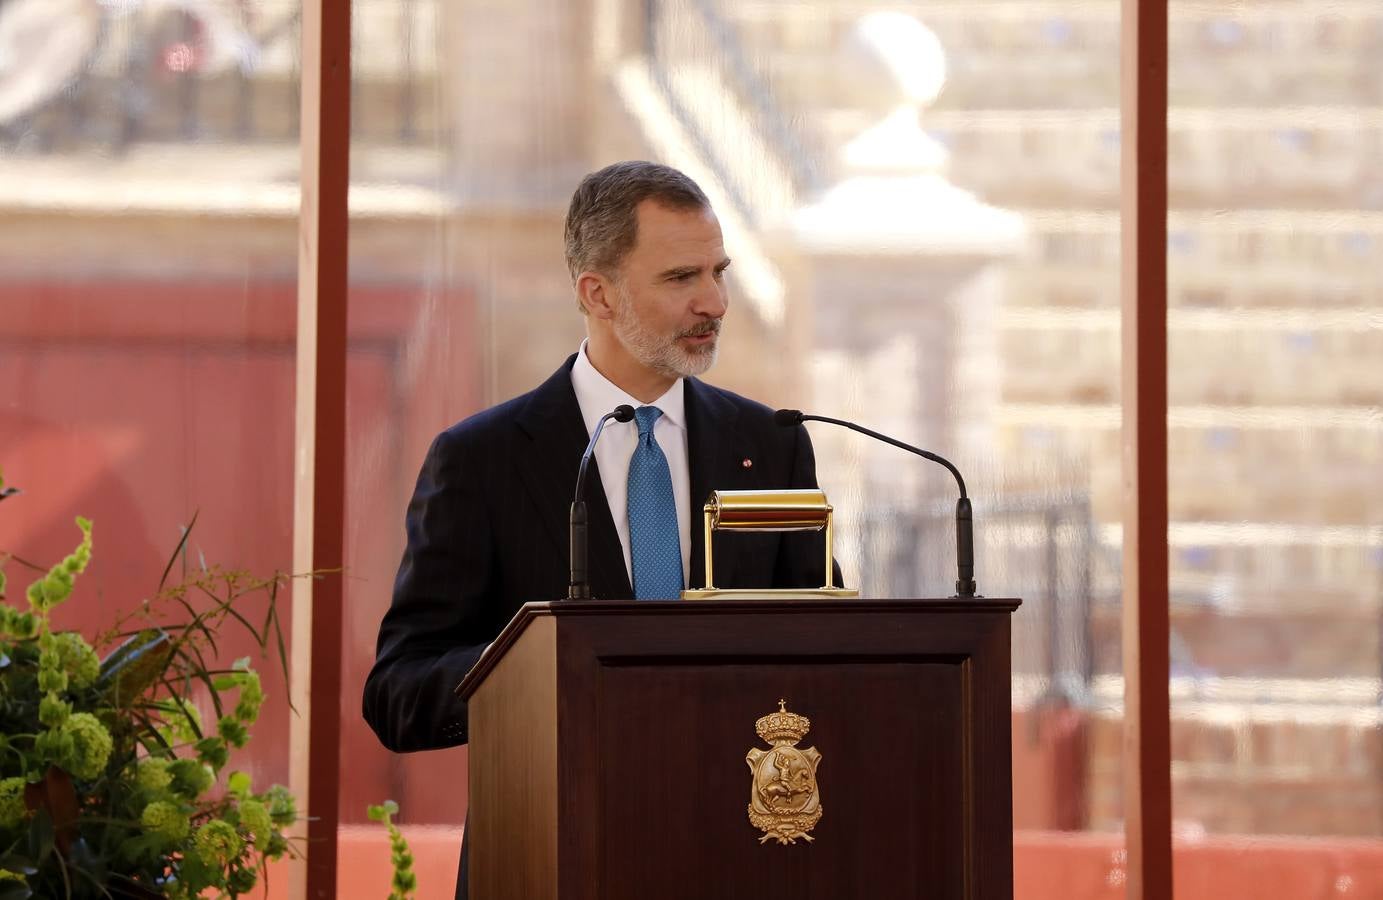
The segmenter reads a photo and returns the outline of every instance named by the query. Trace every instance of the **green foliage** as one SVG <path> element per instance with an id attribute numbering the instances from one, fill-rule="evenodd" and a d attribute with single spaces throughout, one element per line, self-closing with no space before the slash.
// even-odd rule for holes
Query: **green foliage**
<path id="1" fill-rule="evenodd" d="M 72 553 L 46 571 L 0 552 L 0 567 L 13 562 L 41 573 L 23 595 L 23 607 L 5 599 L 3 571 L 0 575 L 0 898 L 236 897 L 254 890 L 265 862 L 294 852 L 284 832 L 298 821 L 292 794 L 277 784 L 257 793 L 247 773 L 225 771 L 232 749 L 245 746 L 264 699 L 261 681 L 245 658 L 228 669 L 211 667 L 221 629 L 245 627 L 264 654 L 274 650 L 286 670 L 286 650 L 275 603 L 284 577 L 256 579 L 243 572 L 201 567 L 170 586 L 169 577 L 186 547 L 186 535 L 154 596 L 91 644 L 75 632 L 54 632 L 49 624 L 52 610 L 71 597 L 93 554 L 93 523 L 79 517 L 80 542 Z M 245 596 L 258 593 L 269 596 L 268 613 L 262 623 L 252 623 L 236 608 Z M 193 694 L 213 712 L 214 731 L 206 730 Z M 0 498 L 13 494 L 0 478 Z"/>
<path id="2" fill-rule="evenodd" d="M 386 800 L 382 805 L 372 805 L 367 808 L 367 815 L 370 820 L 385 823 L 390 838 L 393 875 L 388 900 L 408 900 L 416 890 L 416 877 L 412 867 L 414 860 L 406 840 L 392 820 L 392 816 L 398 813 L 399 807 L 394 800 Z"/>
<path id="3" fill-rule="evenodd" d="M 24 800 L 24 794 L 25 780 L 21 777 L 11 777 L 0 780 L 0 829 L 12 829 L 18 826 L 26 819 L 28 812 Z"/>

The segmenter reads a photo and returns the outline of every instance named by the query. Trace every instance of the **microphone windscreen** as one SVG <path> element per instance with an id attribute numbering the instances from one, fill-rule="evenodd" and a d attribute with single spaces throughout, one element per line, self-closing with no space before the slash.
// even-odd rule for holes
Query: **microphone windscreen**
<path id="1" fill-rule="evenodd" d="M 614 415 L 614 420 L 622 423 L 632 421 L 635 417 L 635 409 L 630 405 L 626 404 L 622 404 L 613 411 Z"/>
<path id="2" fill-rule="evenodd" d="M 774 421 L 777 425 L 786 427 L 801 424 L 803 420 L 803 414 L 800 410 L 788 409 L 779 409 L 773 414 Z"/>

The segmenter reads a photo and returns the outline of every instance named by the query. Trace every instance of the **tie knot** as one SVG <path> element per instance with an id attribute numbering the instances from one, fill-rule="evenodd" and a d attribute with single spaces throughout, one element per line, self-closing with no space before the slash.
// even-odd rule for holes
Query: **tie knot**
<path id="1" fill-rule="evenodd" d="M 662 414 L 662 410 L 654 406 L 643 406 L 636 409 L 635 416 L 638 432 L 641 437 L 651 434 L 654 424 Z"/>

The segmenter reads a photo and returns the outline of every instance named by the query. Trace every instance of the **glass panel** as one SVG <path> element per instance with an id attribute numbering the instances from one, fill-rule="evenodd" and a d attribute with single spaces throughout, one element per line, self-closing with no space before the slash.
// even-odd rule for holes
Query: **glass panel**
<path id="1" fill-rule="evenodd" d="M 350 280 L 347 403 L 347 557 L 352 575 L 345 583 L 346 609 L 342 709 L 343 747 L 348 749 L 341 780 L 342 878 L 348 871 L 351 840 L 384 840 L 380 826 L 348 827 L 365 821 L 366 807 L 393 798 L 400 806 L 399 822 L 453 825 L 444 876 L 454 879 L 460 825 L 466 812 L 465 749 L 401 756 L 387 752 L 361 717 L 361 689 L 374 658 L 375 638 L 404 545 L 403 516 L 422 459 L 436 431 L 477 407 L 481 355 L 471 348 L 478 339 L 471 279 L 456 272 L 453 242 L 456 200 L 449 186 L 454 149 L 441 133 L 445 114 L 438 62 L 447 5 L 430 0 L 354 0 L 353 17 Z M 450 886 L 423 883 L 422 888 L 449 897 Z M 381 885 L 389 880 L 385 871 L 370 876 Z"/>
<path id="2" fill-rule="evenodd" d="M 979 591 L 1026 600 L 1014 623 L 1014 735 L 1019 897 L 1074 877 L 1118 889 L 1123 815 L 1120 790 L 1118 270 L 1118 3 L 937 2 L 898 13 L 899 3 L 686 0 L 504 3 L 355 0 L 357 38 L 352 267 L 349 638 L 346 709 L 364 677 L 404 543 L 401 519 L 429 441 L 457 419 L 533 388 L 580 345 L 584 330 L 563 261 L 562 230 L 568 199 L 582 175 L 618 159 L 655 159 L 683 169 L 708 191 L 726 236 L 734 301 L 710 381 L 766 402 L 854 420 L 954 459 L 974 496 Z M 848 583 L 875 597 L 945 597 L 955 592 L 954 482 L 944 470 L 844 431 L 813 424 L 819 475 L 840 519 L 838 551 Z M 461 823 L 465 810 L 464 749 L 403 757 L 377 751 L 364 727 L 346 737 L 353 758 L 342 795 L 347 816 L 390 791 L 409 822 Z"/>
<path id="3" fill-rule="evenodd" d="M 1178 878 L 1204 885 L 1205 898 L 1241 892 L 1305 897 L 1308 885 L 1331 885 L 1338 896 L 1371 896 L 1383 891 L 1375 863 L 1383 846 L 1383 734 L 1380 730 L 1380 615 L 1383 611 L 1383 353 L 1382 182 L 1377 165 L 1383 145 L 1383 9 L 1374 3 L 1230 5 L 1174 2 L 1172 8 L 1170 143 L 1170 480 L 1172 611 L 1172 742 Z"/>
<path id="4" fill-rule="evenodd" d="M 152 621 L 170 625 L 187 619 L 177 602 L 165 600 L 143 611 L 186 527 L 196 520 L 184 554 L 172 567 L 170 585 L 213 565 L 263 575 L 291 571 L 293 470 L 297 193 L 298 6 L 282 0 L 243 0 L 237 3 L 51 3 L 18 1 L 0 4 L 0 392 L 0 463 L 7 481 L 25 490 L 0 507 L 0 548 L 36 563 L 55 564 L 78 543 L 75 515 L 94 521 L 94 555 L 71 600 L 56 609 L 53 625 L 95 635 Z M 228 621 L 206 663 L 225 667 L 245 655 L 259 671 L 267 698 L 246 750 L 233 752 L 229 767 L 251 772 L 257 789 L 288 781 L 288 709 L 284 676 L 272 644 L 266 657 L 237 623 Z M 22 604 L 31 575 L 10 559 L 9 602 Z M 236 612 L 259 625 L 268 603 L 256 593 L 236 602 Z M 216 718 L 205 688 L 192 689 L 205 722 L 213 732 Z M 186 598 L 199 609 L 208 602 L 194 590 Z M 285 640 L 289 609 L 285 592 L 281 605 Z"/>

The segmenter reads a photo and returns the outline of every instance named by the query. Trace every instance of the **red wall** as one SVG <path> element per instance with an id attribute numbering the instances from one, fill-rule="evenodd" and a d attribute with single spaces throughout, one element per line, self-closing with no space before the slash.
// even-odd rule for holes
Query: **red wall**
<path id="1" fill-rule="evenodd" d="M 265 283 L 107 281 L 0 284 L 0 464 L 8 482 L 26 491 L 0 505 L 0 547 L 37 562 L 52 563 L 67 553 L 79 538 L 72 518 L 83 514 L 95 522 L 95 556 L 74 597 L 55 616 L 59 626 L 79 628 L 91 636 L 150 595 L 184 525 L 197 515 L 191 557 L 259 573 L 291 569 L 296 284 L 283 281 Z M 359 717 L 360 688 L 373 656 L 374 632 L 387 601 L 403 538 L 402 515 L 422 454 L 434 433 L 477 406 L 479 395 L 474 348 L 437 346 L 417 338 L 418 333 L 470 334 L 471 297 L 450 295 L 428 305 L 430 330 L 415 328 L 422 302 L 416 287 L 405 285 L 353 289 L 348 374 L 347 641 L 343 697 L 343 817 L 362 820 L 365 805 L 390 797 L 399 800 L 411 821 L 458 821 L 464 810 L 464 781 L 453 776 L 465 753 L 455 751 L 404 760 L 384 752 Z M 282 676 L 271 659 L 258 662 L 269 697 L 249 748 L 234 762 L 264 782 L 286 781 L 289 715 Z M 232 635 L 221 652 L 226 661 L 252 652 L 252 642 Z M 11 598 L 21 598 L 28 576 L 11 563 Z M 257 600 L 242 610 L 253 618 L 265 608 Z"/>

